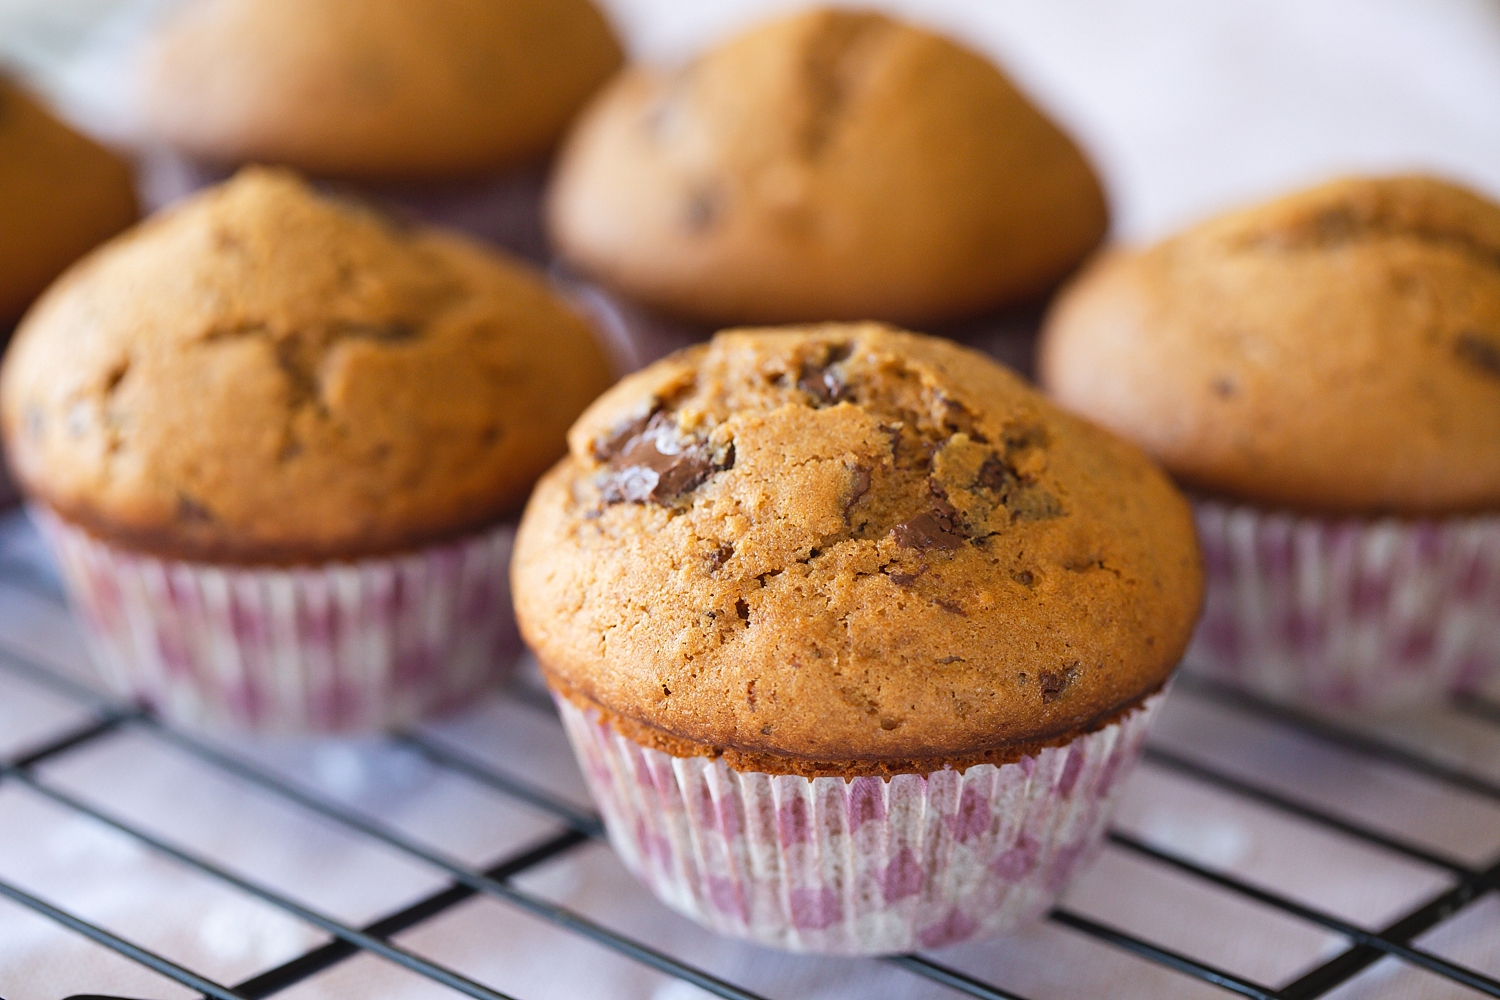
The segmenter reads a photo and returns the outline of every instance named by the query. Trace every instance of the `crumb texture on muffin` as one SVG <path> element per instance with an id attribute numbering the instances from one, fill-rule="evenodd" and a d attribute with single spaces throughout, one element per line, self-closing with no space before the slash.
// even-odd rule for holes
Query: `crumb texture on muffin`
<path id="1" fill-rule="evenodd" d="M 134 222 L 138 213 L 130 172 L 123 161 L 57 120 L 24 91 L 0 75 L 0 329 L 4 329 L 66 267 L 89 250 Z"/>
<path id="2" fill-rule="evenodd" d="M 171 15 L 142 55 L 141 137 L 208 161 L 282 163 L 320 175 L 370 179 L 397 179 L 469 175 L 541 157 L 550 150 L 581 105 L 618 67 L 623 55 L 607 21 L 589 0 L 203 0 Z"/>
<path id="3" fill-rule="evenodd" d="M 1048 317 L 1038 361 L 1043 384 L 1065 405 L 1138 442 L 1189 486 L 1229 498 L 1312 513 L 1438 515 L 1500 509 L 1500 205 L 1451 183 L 1423 176 L 1345 179 L 1210 221 L 1149 249 L 1108 254 L 1075 282 Z"/>
<path id="4" fill-rule="evenodd" d="M 250 170 L 154 218 L 87 257 L 46 294 L 18 331 L 0 376 L 0 412 L 10 460 L 26 492 L 107 540 L 163 555 L 229 561 L 300 561 L 399 550 L 486 526 L 521 505 L 533 479 L 562 453 L 567 426 L 608 382 L 608 367 L 585 322 L 554 297 L 540 276 L 475 244 L 433 230 L 402 228 L 360 206 L 320 198 L 288 173 Z"/>
<path id="5" fill-rule="evenodd" d="M 668 313 L 715 324 L 873 318 L 920 324 L 964 316 L 1039 294 L 1056 282 L 1099 242 L 1108 224 L 1101 184 L 1078 148 L 985 58 L 932 33 L 875 14 L 816 9 L 755 28 L 674 71 L 633 66 L 595 99 L 565 144 L 549 199 L 549 227 L 565 259 L 596 278 Z"/>
<path id="6" fill-rule="evenodd" d="M 1186 502 L 1137 449 L 1062 413 L 997 363 L 952 344 L 873 324 L 727 332 L 625 379 L 587 411 L 570 433 L 570 454 L 541 481 L 522 522 L 513 573 L 521 629 L 556 688 L 607 715 L 634 739 L 681 755 L 722 753 L 741 769 L 818 774 L 921 772 L 951 764 L 1003 761 L 1098 726 L 1160 687 L 1188 641 L 1202 592 L 1198 553 Z"/>

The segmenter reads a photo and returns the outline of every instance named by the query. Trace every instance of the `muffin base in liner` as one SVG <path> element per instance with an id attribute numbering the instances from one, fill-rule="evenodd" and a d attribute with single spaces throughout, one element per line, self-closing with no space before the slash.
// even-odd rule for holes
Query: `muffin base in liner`
<path id="1" fill-rule="evenodd" d="M 519 649 L 509 598 L 508 565 L 514 530 L 509 524 L 463 539 L 389 557 L 284 568 L 209 564 L 165 559 L 108 545 L 40 505 L 30 511 L 50 545 L 95 663 L 109 687 L 124 696 L 144 700 L 165 717 L 180 724 L 270 732 L 351 732 L 396 726 L 461 703 L 493 682 Z"/>
<path id="2" fill-rule="evenodd" d="M 675 757 L 632 741 L 563 697 L 554 698 L 614 847 L 628 868 L 667 905 L 720 933 L 790 950 L 850 955 L 894 953 L 933 948 L 1003 932 L 1040 916 L 1100 845 L 1115 791 L 1140 756 L 1149 724 L 1165 696 L 1159 693 L 1109 726 L 1014 763 L 881 777 L 807 777 L 736 771 L 716 757 Z"/>
<path id="3" fill-rule="evenodd" d="M 1186 668 L 1274 698 L 1330 708 L 1387 709 L 1438 702 L 1457 686 L 1482 685 L 1500 672 L 1500 516 L 1456 517 L 1430 520 L 1319 518 L 1200 500 L 1194 505 L 1208 582 L 1204 612 L 1186 659 Z"/>

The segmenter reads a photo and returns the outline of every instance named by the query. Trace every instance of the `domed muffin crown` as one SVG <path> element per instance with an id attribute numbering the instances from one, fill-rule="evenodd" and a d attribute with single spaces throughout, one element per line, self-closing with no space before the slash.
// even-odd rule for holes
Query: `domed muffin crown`
<path id="1" fill-rule="evenodd" d="M 618 68 L 623 54 L 600 10 L 586 0 L 207 0 L 173 11 L 143 52 L 140 139 L 213 163 L 279 163 L 324 176 L 367 179 L 423 179 L 480 174 L 545 156 L 590 94 Z"/>
<path id="2" fill-rule="evenodd" d="M 1108 254 L 1075 282 L 1049 315 L 1039 357 L 1042 381 L 1061 403 L 1140 443 L 1187 485 L 1228 498 L 1321 513 L 1428 515 L 1500 510 L 1500 206 L 1456 185 L 1423 176 L 1345 179 L 1214 219 L 1147 250 Z"/>
<path id="3" fill-rule="evenodd" d="M 949 343 L 869 324 L 728 332 L 627 378 L 593 405 L 571 430 L 569 455 L 538 485 L 519 533 L 513 576 L 521 628 L 556 688 L 613 718 L 633 736 L 682 754 L 725 753 L 754 770 L 841 773 L 932 770 L 932 761 L 1006 760 L 1102 724 L 1161 686 L 1182 653 L 1197 613 L 1202 585 L 1191 518 L 1184 500 L 1135 448 L 1060 412 L 997 363 Z"/>
<path id="4" fill-rule="evenodd" d="M 985 58 L 936 35 L 873 13 L 817 10 L 770 22 L 711 50 L 679 71 L 630 68 L 593 103 L 564 145 L 548 202 L 553 236 L 567 260 L 602 281 L 670 313 L 717 324 L 873 318 L 923 323 L 969 315 L 1042 293 L 1098 243 L 1108 223 L 1100 184 L 1079 149 Z"/>
<path id="5" fill-rule="evenodd" d="M 488 525 L 520 505 L 534 479 L 562 452 L 567 426 L 608 381 L 608 367 L 585 322 L 554 297 L 538 274 L 474 244 L 433 230 L 400 228 L 364 208 L 319 197 L 287 173 L 251 170 L 150 220 L 83 260 L 48 292 L 17 333 L 0 376 L 0 409 L 9 458 L 27 492 L 110 541 L 167 555 L 246 562 L 301 561 L 402 549 Z"/>

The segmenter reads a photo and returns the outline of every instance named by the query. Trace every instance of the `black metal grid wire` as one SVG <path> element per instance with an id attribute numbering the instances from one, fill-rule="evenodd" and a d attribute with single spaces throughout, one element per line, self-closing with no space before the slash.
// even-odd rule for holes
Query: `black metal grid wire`
<path id="1" fill-rule="evenodd" d="M 392 942 L 392 938 L 477 895 L 488 896 L 717 997 L 753 1000 L 759 995 L 521 888 L 515 876 L 604 836 L 598 817 L 522 780 L 415 732 L 393 734 L 392 739 L 437 767 L 554 818 L 564 830 L 481 869 L 464 864 L 326 796 L 298 787 L 251 760 L 169 727 L 145 710 L 117 702 L 15 650 L 0 634 L 0 670 L 46 688 L 89 710 L 92 718 L 0 763 L 0 783 L 20 784 L 60 807 L 85 815 L 163 856 L 327 932 L 333 940 L 239 984 L 220 984 L 0 879 L 0 895 L 194 991 L 221 1000 L 267 999 L 358 954 L 369 953 L 468 996 L 492 1000 L 508 996 Z M 361 927 L 350 926 L 141 828 L 48 782 L 37 768 L 124 729 L 133 730 L 440 873 L 450 881 L 445 888 Z M 1412 943 L 1500 885 L 1500 860 L 1479 868 L 1154 744 L 1145 756 L 1157 768 L 1381 850 L 1447 872 L 1452 884 L 1383 928 L 1372 930 L 1205 866 L 1116 829 L 1108 835 L 1115 848 L 1346 939 L 1346 949 L 1289 984 L 1276 989 L 1062 907 L 1047 915 L 1057 925 L 1232 994 L 1264 1000 L 1308 1000 L 1326 995 L 1381 959 L 1392 958 L 1486 995 L 1500 998 L 1500 981 Z M 1394 743 L 1191 676 L 1177 683 L 1219 707 L 1481 799 L 1500 804 L 1500 784 Z M 918 954 L 879 959 L 963 995 L 991 1000 L 1026 1000 L 1021 995 Z M 62 600 L 55 584 L 26 563 L 0 563 L 0 581 L 55 603 Z M 1482 723 L 1500 726 L 1500 705 L 1467 696 L 1454 702 L 1454 710 Z"/>

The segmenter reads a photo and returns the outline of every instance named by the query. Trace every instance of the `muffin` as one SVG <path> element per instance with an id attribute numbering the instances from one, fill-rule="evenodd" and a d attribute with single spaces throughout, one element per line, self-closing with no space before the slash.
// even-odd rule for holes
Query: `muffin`
<path id="1" fill-rule="evenodd" d="M 129 169 L 115 156 L 54 118 L 21 88 L 0 76 L 0 330 L 8 329 L 37 295 L 74 260 L 136 220 L 137 210 Z"/>
<path id="2" fill-rule="evenodd" d="M 1039 295 L 1060 279 L 1098 243 L 1107 228 L 1106 204 L 1098 179 L 1077 146 L 986 59 L 944 38 L 874 13 L 816 10 L 774 21 L 742 34 L 676 71 L 628 68 L 588 107 L 564 145 L 546 203 L 548 230 L 562 257 L 579 272 L 662 313 L 701 324 L 874 319 L 926 324 L 970 316 Z"/>
<path id="3" fill-rule="evenodd" d="M 171 149 L 179 159 L 156 160 L 153 175 L 163 198 L 243 162 L 285 164 L 320 177 L 362 182 L 366 194 L 377 194 L 431 221 L 462 226 L 521 250 L 540 245 L 539 197 L 544 160 L 584 101 L 617 69 L 623 55 L 608 23 L 589 0 L 443 0 L 205 0 L 174 12 L 142 47 L 138 135 L 145 144 Z"/>
<path id="4" fill-rule="evenodd" d="M 1201 572 L 1188 504 L 1136 448 L 1059 411 L 994 361 L 950 343 L 871 324 L 725 332 L 625 379 L 588 409 L 570 432 L 570 453 L 540 481 L 520 526 L 512 577 L 521 632 L 538 657 L 615 845 L 627 866 L 669 905 L 721 932 L 793 950 L 864 954 L 933 947 L 1004 930 L 1041 912 L 1098 843 L 1115 787 L 1135 760 L 1160 695 L 1190 636 L 1201 598 Z"/>
<path id="5" fill-rule="evenodd" d="M 1040 350 L 1041 380 L 1060 403 L 1138 442 L 1194 493 L 1210 581 L 1204 620 L 1188 662 L 1264 693 L 1323 705 L 1380 706 L 1431 700 L 1462 678 L 1500 662 L 1500 206 L 1462 188 L 1427 176 L 1341 180 L 1212 220 L 1149 249 L 1110 254 L 1077 280 L 1048 316 Z"/>
<path id="6" fill-rule="evenodd" d="M 11 466 L 54 548 L 102 670 L 117 690 L 144 698 L 178 720 L 266 729 L 363 729 L 402 722 L 463 698 L 491 679 L 510 626 L 506 578 L 512 516 L 538 475 L 563 451 L 566 426 L 608 382 L 607 366 L 587 327 L 529 270 L 453 235 L 397 226 L 364 208 L 317 197 L 291 174 L 254 169 L 140 225 L 77 264 L 45 295 L 18 330 L 0 373 L 0 418 Z"/>

